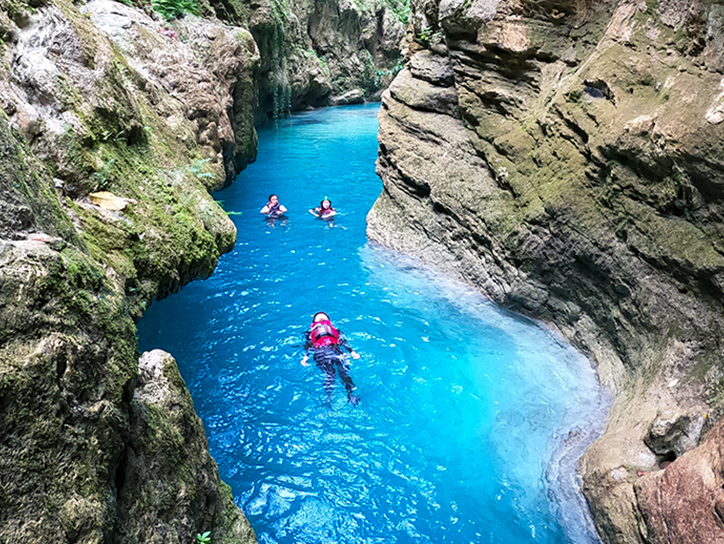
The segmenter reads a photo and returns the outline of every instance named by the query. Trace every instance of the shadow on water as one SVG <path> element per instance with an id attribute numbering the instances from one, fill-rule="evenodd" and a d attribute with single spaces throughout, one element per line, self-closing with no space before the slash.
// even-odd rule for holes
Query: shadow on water
<path id="1" fill-rule="evenodd" d="M 218 194 L 239 230 L 235 250 L 222 257 L 214 276 L 152 306 L 138 327 L 141 349 L 161 348 L 175 355 L 203 422 L 222 478 L 231 485 L 236 501 L 250 519 L 261 543 L 505 543 L 586 544 L 597 542 L 575 476 L 580 454 L 602 428 L 608 404 L 588 360 L 537 324 L 502 311 L 472 289 L 440 277 L 417 262 L 366 242 L 365 217 L 382 187 L 373 170 L 377 151 L 376 107 L 365 106 L 315 111 L 296 117 L 283 126 L 259 130 L 259 157 L 230 188 Z M 320 370 L 300 365 L 304 333 L 314 312 L 326 310 L 362 357 L 352 362 L 350 372 L 362 401 L 356 408 L 347 403 L 339 380 L 331 406 L 325 406 Z M 272 191 L 289 210 L 284 221 L 265 222 L 258 213 Z M 328 194 L 339 212 L 333 228 L 306 212 Z"/>

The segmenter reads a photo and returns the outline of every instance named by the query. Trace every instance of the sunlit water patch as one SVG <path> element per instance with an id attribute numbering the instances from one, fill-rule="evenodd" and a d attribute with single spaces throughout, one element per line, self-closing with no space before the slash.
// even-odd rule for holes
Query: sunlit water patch
<path id="1" fill-rule="evenodd" d="M 606 405 L 589 362 L 550 333 L 528 321 L 502 311 L 467 286 L 439 277 L 419 264 L 365 241 L 365 216 L 382 187 L 373 170 L 376 153 L 376 108 L 368 106 L 315 111 L 260 131 L 259 157 L 230 188 L 217 195 L 236 223 L 239 234 L 235 250 L 222 258 L 216 273 L 207 281 L 192 283 L 179 294 L 153 305 L 138 327 L 141 349 L 162 348 L 174 354 L 207 430 L 211 452 L 262 543 L 308 544 L 317 543 L 587 543 L 596 541 L 575 483 L 575 464 L 603 421 Z M 315 311 L 327 311 L 362 357 L 350 366 L 361 402 L 356 408 L 346 402 L 343 385 L 338 381 L 331 406 L 325 404 L 320 370 L 301 366 L 303 335 Z M 268 224 L 258 212 L 273 191 L 288 209 L 287 219 Z M 340 213 L 332 226 L 306 212 L 327 195 Z"/>

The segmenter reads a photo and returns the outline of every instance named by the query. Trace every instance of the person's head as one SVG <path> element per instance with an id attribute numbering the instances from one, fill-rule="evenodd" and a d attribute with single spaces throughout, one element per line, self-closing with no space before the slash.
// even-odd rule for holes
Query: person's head
<path id="1" fill-rule="evenodd" d="M 278 203 L 278 196 L 275 194 L 271 194 L 269 197 L 269 202 L 274 205 L 274 204 Z"/>
<path id="2" fill-rule="evenodd" d="M 329 199 L 325 198 L 320 203 L 320 207 L 325 210 L 331 208 L 331 202 Z"/>
<path id="3" fill-rule="evenodd" d="M 331 321 L 328 315 L 324 312 L 318 312 L 314 315 L 313 319 L 313 323 L 315 323 L 321 321 Z"/>

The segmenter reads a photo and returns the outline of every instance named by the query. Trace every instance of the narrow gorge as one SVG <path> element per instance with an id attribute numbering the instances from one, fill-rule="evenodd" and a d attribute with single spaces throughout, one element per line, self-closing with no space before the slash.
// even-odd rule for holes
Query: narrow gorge
<path id="1" fill-rule="evenodd" d="M 220 255 L 233 247 L 237 235 L 232 222 L 209 192 L 229 184 L 256 155 L 255 122 L 287 115 L 290 109 L 360 100 L 390 80 L 398 62 L 402 23 L 382 5 L 254 3 L 139 2 L 136 6 L 105 0 L 74 4 L 67 0 L 0 2 L 0 269 L 0 542 L 191 542 L 208 531 L 216 543 L 256 542 L 253 531 L 220 478 L 190 396 L 172 358 L 159 352 L 139 358 L 135 324 L 152 300 L 174 293 L 190 280 L 210 276 Z"/>
<path id="2" fill-rule="evenodd" d="M 137 1 L 0 0 L 0 421 L 0 542 L 195 542 L 196 536 L 210 530 L 215 544 L 256 542 L 253 530 L 221 480 L 192 401 L 171 355 L 155 352 L 139 357 L 135 324 L 153 300 L 173 294 L 189 281 L 210 276 L 220 256 L 235 246 L 236 228 L 210 193 L 231 183 L 256 156 L 256 128 L 303 109 L 381 98 L 378 171 L 385 189 L 368 216 L 369 239 L 421 260 L 476 287 L 499 304 L 557 328 L 595 362 L 602 382 L 617 393 L 605 433 L 586 453 L 581 464 L 582 487 L 602 540 L 608 544 L 724 543 L 724 461 L 722 333 L 724 329 L 724 4 L 710 0 L 424 0 L 417 2 L 326 0 L 267 0 Z"/>

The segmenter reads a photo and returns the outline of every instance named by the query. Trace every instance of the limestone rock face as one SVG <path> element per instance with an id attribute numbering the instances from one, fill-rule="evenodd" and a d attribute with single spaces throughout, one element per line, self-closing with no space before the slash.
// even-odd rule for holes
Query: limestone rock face
<path id="1" fill-rule="evenodd" d="M 672 544 L 692 544 L 704 542 L 715 544 L 724 543 L 724 425 L 721 421 L 707 436 L 706 440 L 696 449 L 688 452 L 661 471 L 641 477 L 635 487 L 643 515 L 642 533 L 648 542 Z"/>
<path id="2" fill-rule="evenodd" d="M 256 119 L 258 124 L 283 116 L 292 111 L 332 104 L 335 97 L 356 89 L 362 90 L 367 98 L 373 98 L 378 91 L 386 86 L 401 67 L 401 44 L 405 34 L 404 15 L 394 13 L 382 2 L 355 2 L 351 0 L 316 0 L 312 2 L 297 0 L 263 0 L 243 5 L 244 9 L 225 10 L 222 6 L 213 6 L 217 13 L 225 13 L 230 20 L 248 27 L 259 47 L 261 60 L 256 76 L 258 102 Z"/>
<path id="3" fill-rule="evenodd" d="M 34 2 L 31 10 L 24 2 L 1 3 L 0 124 L 0 542 L 75 542 L 80 543 L 193 542 L 196 534 L 211 530 L 214 542 L 249 543 L 256 540 L 208 454 L 204 433 L 172 358 L 158 354 L 142 359 L 140 374 L 134 323 L 154 297 L 167 296 L 192 279 L 209 275 L 221 253 L 233 247 L 236 233 L 232 222 L 208 192 L 221 186 L 255 154 L 251 76 L 259 57 L 249 33 L 214 22 L 188 19 L 173 32 L 123 4 L 98 0 L 79 8 L 67 1 Z M 105 190 L 128 202 L 124 210 L 110 210 L 94 204 L 88 194 Z"/>
<path id="4" fill-rule="evenodd" d="M 98 0 L 83 6 L 84 13 L 61 1 L 38 10 L 23 29 L 17 28 L 5 51 L 5 77 L 0 78 L 0 89 L 11 124 L 31 146 L 31 152 L 49 166 L 56 185 L 79 205 L 72 210 L 77 230 L 93 239 L 93 246 L 106 262 L 111 254 L 131 262 L 135 272 L 128 277 L 131 292 L 164 296 L 194 278 L 209 275 L 220 252 L 228 250 L 236 239 L 233 224 L 207 193 L 228 183 L 255 154 L 252 75 L 259 57 L 248 32 L 197 19 L 179 25 L 178 32 L 190 45 L 159 31 L 163 28 L 143 13 L 111 0 Z M 107 214 L 100 216 L 98 210 L 87 206 L 86 194 L 108 189 L 118 196 L 138 201 L 122 218 Z M 141 242 L 139 224 L 151 219 L 152 225 Z M 139 246 L 131 253 L 122 251 L 122 247 Z M 187 234 L 196 229 L 195 238 Z"/>
<path id="5" fill-rule="evenodd" d="M 644 495 L 634 492 L 639 473 L 650 472 L 697 445 L 705 432 L 704 415 L 717 419 L 721 412 L 722 347 L 724 288 L 724 129 L 722 80 L 721 6 L 712 2 L 579 2 L 489 1 L 463 2 L 443 0 L 418 3 L 413 14 L 415 41 L 409 48 L 405 67 L 384 95 L 380 119 L 380 154 L 377 167 L 385 189 L 367 218 L 370 238 L 422 259 L 477 286 L 497 302 L 553 324 L 595 359 L 602 382 L 618 391 L 604 436 L 590 447 L 581 464 L 583 488 L 605 542 L 653 542 L 643 529 Z"/>
<path id="6" fill-rule="evenodd" d="M 175 31 L 161 33 L 159 23 L 140 11 L 111 0 L 93 0 L 81 8 L 104 34 L 109 37 L 127 59 L 129 66 L 140 74 L 151 89 L 162 89 L 177 99 L 182 109 L 177 113 L 194 122 L 198 143 L 217 156 L 226 171 L 226 185 L 230 184 L 236 176 L 256 155 L 256 135 L 253 124 L 254 87 L 253 74 L 259 60 L 259 52 L 248 30 L 223 24 L 219 21 L 198 19 L 190 16 L 175 21 L 171 26 Z"/>
<path id="7" fill-rule="evenodd" d="M 164 504 L 168 518 L 178 520 L 177 524 L 169 525 L 163 540 L 174 542 L 188 542 L 194 540 L 199 522 L 201 527 L 216 528 L 212 533 L 214 542 L 255 542 L 254 533 L 241 511 L 234 507 L 230 489 L 224 486 L 219 479 L 216 464 L 209 454 L 203 426 L 194 410 L 193 402 L 173 359 L 169 354 L 159 350 L 143 353 L 139 361 L 139 376 L 130 405 L 130 419 L 131 437 L 121 462 L 123 478 L 119 491 L 119 541 L 132 542 L 148 542 L 148 536 L 158 534 L 158 514 L 146 505 Z"/>

